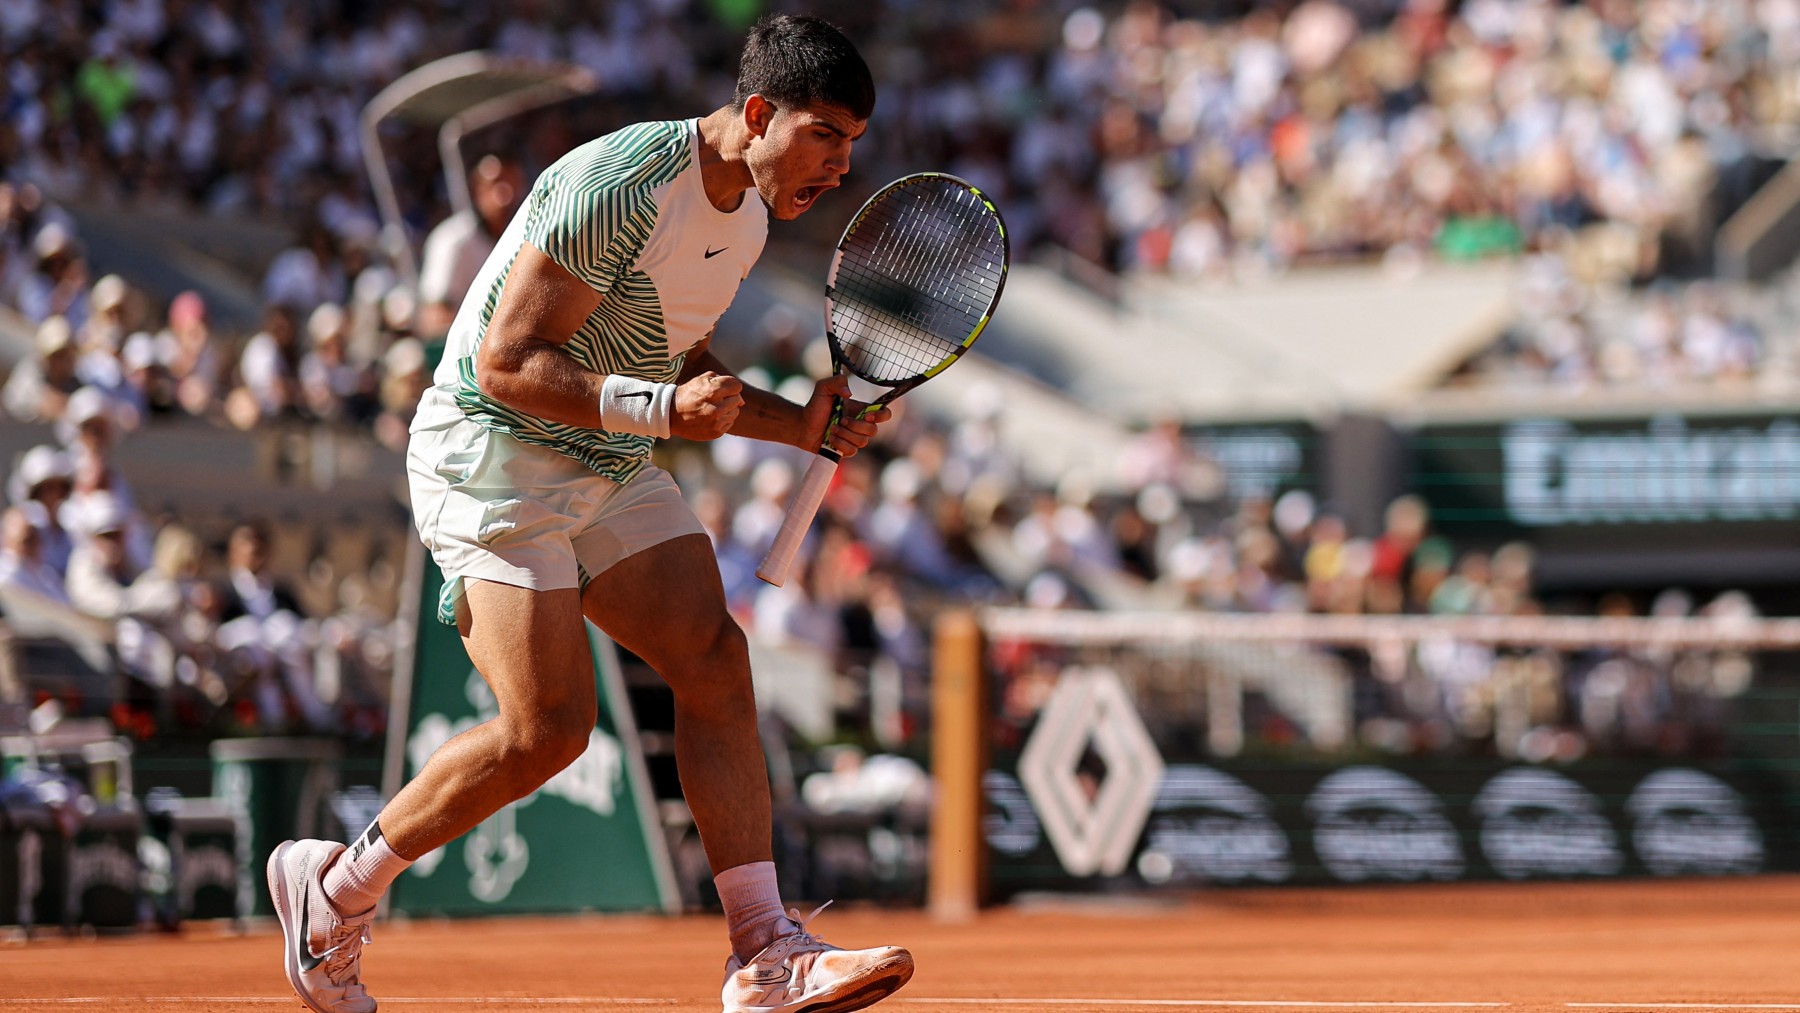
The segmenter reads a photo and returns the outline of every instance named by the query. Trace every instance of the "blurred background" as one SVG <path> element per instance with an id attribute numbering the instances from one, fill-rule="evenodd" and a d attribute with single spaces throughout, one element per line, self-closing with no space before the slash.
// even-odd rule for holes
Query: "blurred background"
<path id="1" fill-rule="evenodd" d="M 1795 868 L 1800 580 L 1800 169 L 1800 3 L 1795 0 L 1360 0 L 1131 2 L 878 0 L 784 5 L 837 22 L 869 59 L 881 96 L 844 188 L 800 223 L 773 225 L 768 251 L 720 326 L 715 350 L 749 380 L 799 400 L 828 368 L 819 295 L 829 247 L 862 197 L 902 172 L 946 169 L 997 196 L 1016 259 L 996 321 L 969 358 L 905 399 L 878 442 L 842 469 L 788 588 L 753 578 L 806 456 L 735 438 L 658 449 L 713 536 L 732 610 L 752 637 L 790 895 L 924 901 L 934 766 L 934 628 L 977 609 L 987 896 L 1259 882 L 1728 874 Z M 0 924 L 128 924 L 255 912 L 251 854 L 270 833 L 355 831 L 456 722 L 483 714 L 464 660 L 430 661 L 429 583 L 404 504 L 405 430 L 464 289 L 535 174 L 572 146 L 634 120 L 701 115 L 730 99 L 738 50 L 762 0 L 509 1 L 7 0 L 0 2 L 0 356 L 5 507 L 0 534 L 0 724 L 10 777 L 0 811 Z M 639 819 L 649 899 L 576 899 L 572 906 L 706 906 L 710 885 L 674 779 L 670 705 L 652 672 L 599 644 L 617 747 L 604 806 L 569 785 L 549 792 L 599 818 Z M 548 869 L 556 818 L 540 805 L 476 832 L 506 888 L 414 886 L 415 910 L 555 909 L 495 842 L 529 840 Z M 58 898 L 20 886 L 27 837 L 65 849 Z M 1076 744 L 1053 755 L 1029 742 L 1054 714 Z"/>

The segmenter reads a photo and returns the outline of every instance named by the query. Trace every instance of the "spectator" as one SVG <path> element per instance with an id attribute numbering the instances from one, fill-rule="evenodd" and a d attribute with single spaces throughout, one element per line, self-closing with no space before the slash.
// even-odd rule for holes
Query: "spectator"
<path id="1" fill-rule="evenodd" d="M 335 239 L 323 225 L 312 222 L 303 231 L 298 244 L 283 251 L 272 261 L 263 281 L 263 297 L 266 304 L 285 308 L 296 317 L 307 315 L 317 306 L 326 302 L 342 303 L 347 295 L 347 283 L 337 258 Z"/>
<path id="2" fill-rule="evenodd" d="M 338 729 L 338 719 L 318 696 L 311 654 L 316 630 L 303 614 L 295 595 L 272 577 L 269 534 L 260 524 L 241 524 L 231 532 L 227 550 L 227 580 L 224 590 L 217 640 L 221 648 L 230 653 L 238 667 L 251 675 L 256 712 L 266 729 L 287 728 L 291 714 L 313 731 L 326 732 Z"/>
<path id="3" fill-rule="evenodd" d="M 518 164 L 489 154 L 479 160 L 469 177 L 471 208 L 452 215 L 433 228 L 423 247 L 418 287 L 420 335 L 429 338 L 441 337 L 448 329 L 471 284 L 525 195 L 523 176 Z"/>
<path id="4" fill-rule="evenodd" d="M 374 375 L 349 360 L 349 315 L 334 303 L 323 303 L 308 317 L 307 330 L 312 346 L 301 360 L 297 371 L 299 400 L 311 418 L 331 422 L 362 422 L 372 414 Z"/>
<path id="5" fill-rule="evenodd" d="M 35 270 L 25 276 L 17 291 L 18 308 L 32 323 L 40 323 L 54 316 L 64 317 L 72 331 L 85 325 L 88 309 L 88 272 L 70 229 L 59 222 L 53 220 L 42 227 L 32 241 L 32 249 L 36 257 Z"/>
<path id="6" fill-rule="evenodd" d="M 44 557 L 42 532 L 30 517 L 35 504 L 10 506 L 0 513 L 0 588 L 31 593 L 63 605 L 70 604 L 62 576 Z"/>
<path id="7" fill-rule="evenodd" d="M 134 674 L 163 694 L 196 693 L 209 709 L 225 705 L 230 690 L 225 675 L 218 670 L 218 651 L 214 641 L 218 627 L 219 598 L 202 574 L 206 556 L 198 536 L 179 524 L 168 524 L 156 534 L 150 568 L 138 577 L 133 586 L 145 589 L 143 593 L 173 604 L 171 608 L 148 622 L 121 629 L 120 650 Z"/>
<path id="8" fill-rule="evenodd" d="M 53 422 L 61 418 L 69 397 L 82 385 L 76 374 L 77 355 L 73 342 L 73 330 L 65 316 L 51 316 L 38 325 L 35 343 L 36 359 L 19 362 L 1 393 L 8 414 L 22 422 L 42 423 Z"/>
<path id="9" fill-rule="evenodd" d="M 242 385 L 232 392 L 227 402 L 227 417 L 241 429 L 253 429 L 258 423 L 287 415 L 297 407 L 299 361 L 300 357 L 295 308 L 279 303 L 271 303 L 265 310 L 264 327 L 245 345 L 239 365 Z"/>
<path id="10" fill-rule="evenodd" d="M 167 327 L 156 339 L 157 358 L 174 389 L 176 403 L 190 415 L 207 416 L 216 404 L 223 365 L 209 327 L 206 303 L 197 292 L 185 291 L 174 298 L 169 307 Z"/>
<path id="11" fill-rule="evenodd" d="M 8 493 L 13 504 L 28 507 L 27 516 L 39 532 L 40 550 L 44 561 L 60 575 L 66 572 L 73 546 L 71 536 L 59 520 L 63 506 L 72 494 L 74 473 L 73 465 L 68 455 L 52 446 L 40 445 L 30 449 L 23 455 L 9 482 Z"/>
<path id="12" fill-rule="evenodd" d="M 57 427 L 58 435 L 69 453 L 74 475 L 74 500 L 80 501 L 86 494 L 102 490 L 116 497 L 129 508 L 135 505 L 128 482 L 114 459 L 115 445 L 121 433 L 118 404 L 93 387 L 83 387 L 71 396 L 67 410 Z"/>
<path id="13" fill-rule="evenodd" d="M 922 480 L 917 465 L 905 457 L 889 463 L 882 472 L 880 483 L 881 501 L 869 517 L 869 540 L 884 562 L 904 572 L 914 574 L 936 586 L 947 587 L 955 585 L 961 576 L 948 553 L 936 524 L 921 506 Z"/>
<path id="14" fill-rule="evenodd" d="M 413 338 L 403 338 L 393 343 L 383 357 L 383 376 L 379 389 L 380 412 L 376 420 L 376 435 L 382 444 L 392 449 L 403 451 L 407 440 L 407 432 L 421 396 L 430 383 L 425 350 L 421 342 Z"/>
<path id="15" fill-rule="evenodd" d="M 112 621 L 124 619 L 162 619 L 173 615 L 180 603 L 163 586 L 149 582 L 139 585 L 136 580 L 144 570 L 132 562 L 126 539 L 133 519 L 129 508 L 119 499 L 103 492 L 86 499 L 76 532 L 81 537 L 72 555 L 67 576 L 68 597 L 75 607 L 92 617 Z"/>

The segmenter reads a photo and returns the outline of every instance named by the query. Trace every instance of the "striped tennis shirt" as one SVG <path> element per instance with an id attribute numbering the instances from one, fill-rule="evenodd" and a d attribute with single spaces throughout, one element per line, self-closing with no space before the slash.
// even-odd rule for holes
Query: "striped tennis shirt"
<path id="1" fill-rule="evenodd" d="M 590 370 L 667 383 L 678 377 L 688 352 L 712 330 L 761 252 L 767 235 L 767 210 L 754 192 L 747 192 L 735 212 L 720 212 L 707 198 L 701 177 L 698 120 L 638 123 L 576 147 L 548 168 L 538 179 L 474 281 L 448 333 L 445 354 L 411 428 L 417 433 L 459 412 L 488 429 L 561 452 L 622 485 L 637 475 L 649 459 L 653 438 L 557 423 L 518 411 L 485 395 L 477 383 L 474 360 L 506 285 L 508 271 L 526 242 L 603 295 L 599 305 L 562 349 Z"/>

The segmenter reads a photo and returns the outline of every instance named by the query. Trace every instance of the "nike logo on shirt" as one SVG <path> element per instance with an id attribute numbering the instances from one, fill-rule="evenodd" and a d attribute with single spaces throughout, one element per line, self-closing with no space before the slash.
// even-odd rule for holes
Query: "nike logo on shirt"
<path id="1" fill-rule="evenodd" d="M 718 254 L 726 251 L 729 247 L 714 250 L 709 247 L 704 254 L 704 259 L 710 259 Z"/>

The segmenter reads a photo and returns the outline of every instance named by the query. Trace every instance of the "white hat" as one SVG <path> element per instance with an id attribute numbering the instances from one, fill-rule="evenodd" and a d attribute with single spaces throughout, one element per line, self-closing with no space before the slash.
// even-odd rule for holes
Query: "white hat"
<path id="1" fill-rule="evenodd" d="M 70 395 L 62 418 L 57 421 L 55 429 L 57 437 L 65 446 L 73 446 L 78 440 L 82 427 L 90 421 L 100 420 L 107 424 L 106 440 L 110 445 L 135 425 L 135 416 L 120 403 L 115 401 L 98 388 L 86 385 Z"/>
<path id="2" fill-rule="evenodd" d="M 78 427 L 91 420 L 100 419 L 112 423 L 112 419 L 106 395 L 96 387 L 84 386 L 73 393 L 68 400 L 62 420 L 72 427 Z"/>
<path id="3" fill-rule="evenodd" d="M 73 330 L 67 318 L 58 314 L 47 318 L 39 325 L 35 340 L 37 351 L 40 357 L 47 357 L 70 346 L 73 340 Z"/>
<path id="4" fill-rule="evenodd" d="M 97 280 L 90 293 L 90 305 L 95 312 L 104 312 L 123 305 L 128 293 L 128 285 L 118 274 L 109 274 Z"/>
<path id="5" fill-rule="evenodd" d="M 68 229 L 58 222 L 53 221 L 44 225 L 34 236 L 32 246 L 35 255 L 39 260 L 61 253 L 71 253 L 73 245 L 73 238 Z"/>
<path id="6" fill-rule="evenodd" d="M 111 492 L 102 490 L 88 494 L 69 504 L 65 511 L 65 526 L 88 537 L 109 532 L 124 531 L 131 518 L 130 509 Z"/>
<path id="7" fill-rule="evenodd" d="M 382 298 L 382 319 L 384 326 L 391 330 L 404 332 L 412 330 L 417 303 L 413 294 L 406 286 L 396 285 Z"/>
<path id="8" fill-rule="evenodd" d="M 9 497 L 15 502 L 22 502 L 28 499 L 32 489 L 53 478 L 72 480 L 74 473 L 73 462 L 67 454 L 50 445 L 38 445 L 28 450 L 21 458 L 9 483 Z"/>
<path id="9" fill-rule="evenodd" d="M 342 331 L 346 320 L 346 314 L 340 306 L 329 302 L 321 304 L 313 310 L 308 319 L 307 326 L 308 335 L 315 344 L 323 341 L 329 337 Z"/>
<path id="10" fill-rule="evenodd" d="M 149 332 L 140 331 L 132 334 L 124 343 L 120 353 L 121 363 L 128 372 L 153 366 L 157 363 L 156 339 Z"/>
<path id="11" fill-rule="evenodd" d="M 394 342 L 383 355 L 383 362 L 386 372 L 391 376 L 404 376 L 423 369 L 426 363 L 426 353 L 423 343 L 413 338 L 403 338 Z"/>

